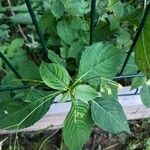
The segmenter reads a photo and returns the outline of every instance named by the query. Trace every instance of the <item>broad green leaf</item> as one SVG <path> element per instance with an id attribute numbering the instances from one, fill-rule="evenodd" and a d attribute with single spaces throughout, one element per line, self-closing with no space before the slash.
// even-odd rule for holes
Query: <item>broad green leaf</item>
<path id="1" fill-rule="evenodd" d="M 118 70 L 118 66 L 120 61 L 120 52 L 113 44 L 107 43 L 101 43 L 103 42 L 94 44 L 86 49 L 83 53 L 81 59 L 79 69 L 78 78 L 77 76 L 77 81 L 82 81 L 91 79 L 96 80 L 100 80 L 101 77 L 110 78 L 114 77 L 116 74 Z"/>
<path id="2" fill-rule="evenodd" d="M 63 15 L 64 11 L 64 7 L 62 2 L 60 1 L 62 0 L 52 0 L 50 4 L 50 7 L 51 11 L 56 18 L 59 18 Z"/>
<path id="3" fill-rule="evenodd" d="M 89 31 L 89 26 L 88 21 L 83 18 L 76 17 L 78 18 L 73 18 L 71 21 L 71 27 L 75 30 L 77 30 L 77 32 L 82 31 Z M 79 38 L 79 40 L 80 40 L 80 39 Z"/>
<path id="4" fill-rule="evenodd" d="M 77 42 L 72 43 L 68 51 L 67 57 L 72 57 L 76 59 L 78 61 L 80 59 L 82 52 L 84 48 L 83 44 L 82 43 L 77 41 Z"/>
<path id="5" fill-rule="evenodd" d="M 136 45 L 135 52 L 135 59 L 136 63 L 141 71 L 145 73 L 149 78 L 150 76 L 150 44 L 149 40 L 150 34 L 150 14 L 147 19 L 143 29 L 139 38 Z"/>
<path id="6" fill-rule="evenodd" d="M 40 68 L 40 71 L 41 77 L 45 84 L 50 87 L 54 89 L 61 90 L 67 90 L 70 82 L 70 77 L 66 69 L 62 66 L 58 64 L 52 63 L 50 64 L 44 63 L 43 62 Z"/>
<path id="7" fill-rule="evenodd" d="M 12 98 L 11 97 L 11 92 L 9 91 L 5 91 L 7 92 L 0 92 L 0 106 L 4 105 L 9 102 L 10 102 Z M 4 88 L 4 86 L 0 86 L 0 88 Z M 5 86 L 5 88 L 6 88 L 6 87 Z"/>
<path id="8" fill-rule="evenodd" d="M 41 80 L 39 71 L 39 67 L 32 61 L 27 61 L 22 65 L 24 66 L 20 67 L 18 71 L 22 77 L 23 78 L 29 80 L 33 80 L 31 79 L 36 80 Z"/>
<path id="9" fill-rule="evenodd" d="M 63 94 L 61 98 L 61 102 L 64 102 L 70 100 L 71 96 L 71 94 L 68 90 L 67 92 Z"/>
<path id="10" fill-rule="evenodd" d="M 146 84 L 144 84 L 140 91 L 140 94 L 142 102 L 145 106 L 150 107 L 150 85 Z"/>
<path id="11" fill-rule="evenodd" d="M 70 25 L 67 21 L 63 20 L 59 22 L 58 21 L 57 28 L 57 32 L 60 38 L 65 42 L 70 45 L 72 44 L 75 38 L 73 31 Z"/>
<path id="12" fill-rule="evenodd" d="M 137 88 L 145 84 L 147 80 L 148 79 L 144 76 L 140 76 L 142 77 L 135 77 L 132 82 L 131 89 L 132 90 Z"/>
<path id="13" fill-rule="evenodd" d="M 89 5 L 90 7 L 89 3 L 90 5 L 89 1 L 83 0 L 66 0 L 68 1 L 64 0 L 66 1 L 62 1 L 64 5 L 65 9 L 66 7 L 67 12 L 68 12 L 73 15 L 78 16 L 83 16 L 83 15 L 88 13 L 90 10 Z"/>
<path id="14" fill-rule="evenodd" d="M 127 64 L 124 70 L 123 75 L 127 75 L 137 73 L 138 69 L 137 65 L 135 63 L 134 54 L 133 56 L 134 52 L 133 55 L 132 53 Z M 123 60 L 122 63 L 121 68 L 124 62 Z M 126 56 L 125 53 L 124 56 Z"/>
<path id="15" fill-rule="evenodd" d="M 5 105 L 0 106 L 0 120 L 1 118 L 0 125 L 0 129 L 10 130 L 19 129 L 25 128 L 30 126 L 37 122 L 37 121 L 43 117 L 49 109 L 49 108 L 52 103 L 54 98 L 52 97 L 57 96 L 53 94 L 53 95 L 44 96 L 44 97 L 40 95 L 34 95 L 35 101 L 31 103 L 27 103 L 16 101 L 12 101 L 8 103 Z"/>
<path id="16" fill-rule="evenodd" d="M 12 23 L 17 24 L 32 24 L 32 20 L 29 13 L 19 13 L 13 16 L 9 17 Z"/>
<path id="17" fill-rule="evenodd" d="M 7 52 L 7 56 L 9 57 L 13 57 L 14 56 L 16 51 L 21 47 L 23 46 L 24 42 L 24 40 L 19 38 L 15 38 L 17 39 L 14 39 L 8 47 Z"/>
<path id="18" fill-rule="evenodd" d="M 64 124 L 63 133 L 64 141 L 66 145 L 69 149 L 70 150 L 82 150 L 82 148 L 85 143 L 90 135 L 93 123 L 90 116 L 90 109 L 88 105 L 89 104 L 84 103 L 80 101 L 75 101 L 72 105 L 72 107 L 66 119 Z"/>
<path id="19" fill-rule="evenodd" d="M 102 78 L 101 79 L 100 88 L 100 92 L 103 98 L 104 96 L 106 100 L 106 98 L 109 99 L 111 98 L 116 99 L 118 98 L 118 90 L 119 86 L 122 86 L 118 84 L 118 83 L 108 79 Z"/>
<path id="20" fill-rule="evenodd" d="M 50 34 L 51 33 L 55 33 L 56 31 L 56 26 L 55 28 L 56 24 L 55 18 L 52 13 L 48 10 L 49 11 L 44 12 L 44 13 L 40 19 L 39 22 L 40 27 L 42 31 Z"/>
<path id="21" fill-rule="evenodd" d="M 91 106 L 91 111 L 93 120 L 97 126 L 109 132 L 114 133 L 119 133 L 125 131 L 130 133 L 130 129 L 129 129 L 127 121 L 125 115 L 121 106 L 118 101 L 105 99 L 99 98 L 98 98 L 94 101 L 92 101 Z"/>
<path id="22" fill-rule="evenodd" d="M 97 8 L 96 6 L 97 10 L 97 13 L 101 16 L 105 13 L 107 4 L 108 4 L 108 0 L 104 0 L 102 1 L 97 1 Z"/>
<path id="23" fill-rule="evenodd" d="M 66 67 L 66 63 L 65 59 L 59 58 L 61 57 L 54 52 L 50 50 L 48 52 L 48 58 L 54 63 L 56 63 L 62 65 L 64 67 Z"/>
<path id="24" fill-rule="evenodd" d="M 52 92 L 46 93 L 46 92 L 39 90 L 35 89 L 31 89 L 25 93 L 23 97 L 23 101 L 25 102 L 32 103 L 38 100 L 40 100 L 41 97 L 44 97 L 48 95 L 49 94 L 54 93 Z"/>
<path id="25" fill-rule="evenodd" d="M 91 87 L 87 85 L 79 85 L 75 87 L 73 91 L 73 92 L 75 99 L 80 99 L 82 101 L 87 101 L 92 100 L 99 96 L 99 95 L 96 90 Z"/>

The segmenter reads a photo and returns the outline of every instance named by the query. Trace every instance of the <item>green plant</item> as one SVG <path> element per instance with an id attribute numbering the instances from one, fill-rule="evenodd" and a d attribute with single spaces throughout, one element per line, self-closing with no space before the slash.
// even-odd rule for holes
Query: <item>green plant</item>
<path id="1" fill-rule="evenodd" d="M 149 77 L 149 65 L 150 61 L 149 52 L 149 15 L 146 9 L 142 9 L 143 4 L 139 4 L 131 2 L 121 2 L 117 0 L 100 1 L 96 3 L 96 7 L 97 11 L 96 15 L 97 19 L 94 26 L 89 27 L 88 22 L 89 21 L 90 3 L 85 0 L 77 1 L 46 0 L 42 5 L 43 13 L 41 16 L 41 2 L 32 0 L 39 19 L 40 28 L 35 21 L 34 22 L 44 53 L 41 54 L 41 48 L 38 42 L 35 34 L 29 36 L 27 41 L 21 38 L 9 39 L 11 41 L 5 41 L 3 46 L 1 42 L 2 52 L 18 71 L 22 78 L 15 83 L 16 78 L 10 70 L 1 62 L 1 67 L 6 73 L 1 82 L 2 86 L 14 85 L 21 86 L 25 83 L 26 88 L 31 87 L 27 90 L 21 89 L 13 91 L 13 97 L 11 92 L 6 91 L 1 94 L 2 100 L 0 100 L 0 129 L 10 130 L 21 129 L 31 126 L 45 115 L 57 95 L 62 94 L 61 102 L 64 102 L 70 98 L 72 107 L 64 123 L 63 132 L 64 141 L 67 147 L 71 150 L 80 150 L 90 135 L 92 128 L 94 124 L 107 131 L 113 133 L 126 132 L 130 133 L 130 131 L 125 115 L 121 106 L 117 100 L 117 95 L 118 83 L 111 80 L 117 79 L 116 74 L 120 72 L 124 75 L 131 74 L 137 72 L 138 68 L 145 74 L 135 78 L 132 83 L 132 90 L 142 85 L 141 94 L 142 101 L 146 106 L 150 106 L 149 94 L 149 86 L 147 80 Z M 31 8 L 32 21 L 26 8 L 20 13 L 20 7 L 24 7 L 24 3 L 19 7 L 13 7 L 12 11 L 17 12 L 16 16 L 8 17 L 4 16 L 13 24 L 25 24 L 29 31 L 32 30 L 30 26 L 35 18 Z M 142 17 L 142 13 L 148 15 L 148 19 L 143 19 L 135 38 L 131 37 L 137 27 Z M 0 29 L 8 38 L 9 29 L 3 25 Z M 28 19 L 22 21 L 22 16 L 26 16 Z M 35 56 L 33 60 L 28 58 L 30 55 Z M 41 27 L 42 32 L 45 34 L 45 40 L 40 31 Z M 94 44 L 89 46 L 89 41 Z M 132 51 L 136 44 L 135 52 Z M 136 65 L 134 62 L 134 54 L 135 55 Z M 89 40 L 88 34 L 92 35 Z M 41 65 L 40 62 L 42 57 L 43 61 Z M 3 35 L 0 38 L 5 39 Z M 125 53 L 130 49 L 128 54 Z M 149 5 L 146 0 L 146 5 Z M 40 63 L 40 68 L 37 68 Z M 45 55 L 46 59 L 42 56 Z M 128 59 L 131 53 L 129 61 Z M 126 61 L 124 66 L 124 60 Z"/>

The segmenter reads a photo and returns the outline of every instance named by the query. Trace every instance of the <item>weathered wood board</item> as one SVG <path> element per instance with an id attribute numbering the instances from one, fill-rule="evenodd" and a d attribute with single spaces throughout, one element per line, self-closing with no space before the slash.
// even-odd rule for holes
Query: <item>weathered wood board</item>
<path id="1" fill-rule="evenodd" d="M 119 91 L 119 101 L 123 108 L 128 120 L 134 120 L 144 118 L 149 118 L 150 116 L 150 108 L 145 107 L 142 103 L 140 97 L 141 96 L 137 93 L 136 95 L 125 95 L 127 94 L 131 94 L 135 92 L 136 91 L 130 91 L 130 87 L 124 87 L 123 89 Z M 67 103 L 54 103 L 51 107 L 51 108 L 43 118 L 34 125 L 32 127 L 22 130 L 23 131 L 36 131 L 41 130 L 46 128 L 49 129 L 56 129 L 61 127 L 62 126 L 67 114 L 68 114 L 69 110 L 70 110 L 71 104 L 70 102 L 65 102 Z M 0 131 L 0 133 L 7 133 L 4 131 Z M 57 97 L 56 101 L 58 101 L 59 97 Z"/>

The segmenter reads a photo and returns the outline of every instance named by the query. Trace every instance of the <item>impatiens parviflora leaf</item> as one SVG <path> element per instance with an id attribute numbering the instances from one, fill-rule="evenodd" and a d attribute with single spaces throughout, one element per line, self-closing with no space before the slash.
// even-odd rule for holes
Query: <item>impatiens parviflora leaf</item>
<path id="1" fill-rule="evenodd" d="M 62 2 L 60 1 L 62 0 L 52 0 L 50 3 L 50 7 L 51 11 L 56 18 L 59 18 L 63 15 L 64 11 L 64 7 Z"/>
<path id="2" fill-rule="evenodd" d="M 147 79 L 147 77 L 146 76 L 143 76 L 139 77 L 135 77 L 132 82 L 131 89 L 132 90 L 144 85 L 146 83 Z"/>
<path id="3" fill-rule="evenodd" d="M 150 107 L 150 83 L 148 82 L 146 83 L 142 86 L 142 87 L 140 91 L 140 95 L 141 99 L 142 102 L 145 106 Z"/>
<path id="4" fill-rule="evenodd" d="M 73 92 L 75 99 L 78 99 L 82 101 L 89 101 L 94 99 L 100 95 L 99 93 L 98 95 L 98 92 L 90 86 L 88 85 L 78 85 L 74 88 Z"/>
<path id="5" fill-rule="evenodd" d="M 114 100 L 118 98 L 118 89 L 124 88 L 122 86 L 122 85 L 114 81 L 110 80 L 106 78 L 101 78 L 100 89 L 100 93 L 103 95 L 101 96 L 106 98 L 110 99 L 108 98 L 114 99 Z"/>
<path id="6" fill-rule="evenodd" d="M 60 20 L 62 21 L 58 22 L 57 27 L 57 32 L 60 38 L 66 43 L 70 45 L 72 44 L 75 39 L 74 32 L 73 34 L 73 29 L 72 29 L 70 24 L 68 24 L 70 23 L 64 20 Z"/>
<path id="7" fill-rule="evenodd" d="M 67 92 L 63 94 L 61 98 L 61 102 L 65 102 L 69 100 L 71 100 L 71 98 L 70 91 L 67 91 Z"/>
<path id="8" fill-rule="evenodd" d="M 56 92 L 49 95 L 43 97 L 41 94 L 34 94 L 35 101 L 34 99 L 33 103 L 32 100 L 27 100 L 31 102 L 32 103 L 26 103 L 19 101 L 11 101 L 5 105 L 0 106 L 0 119 L 1 117 L 0 125 L 0 129 L 9 130 L 21 129 L 26 128 L 31 126 L 39 120 L 46 114 L 50 107 L 54 99 L 54 97 L 59 93 L 57 92 L 56 94 Z"/>
<path id="9" fill-rule="evenodd" d="M 128 125 L 127 120 L 124 113 L 122 108 L 118 101 L 107 99 L 98 98 L 95 100 L 91 101 L 91 110 L 92 118 L 96 125 L 104 130 L 105 130 L 111 133 L 115 133 L 126 132 L 130 133 L 130 130 Z"/>
<path id="10" fill-rule="evenodd" d="M 121 55 L 120 50 L 117 49 L 114 45 L 110 43 L 106 43 L 100 42 L 101 43 L 96 43 L 91 46 L 88 47 L 83 53 L 80 61 L 79 70 L 76 83 L 77 82 L 82 81 L 88 81 L 89 79 L 96 80 L 100 80 L 101 77 L 108 78 L 113 78 L 116 74 L 118 70 L 119 62 L 120 64 Z"/>
<path id="11" fill-rule="evenodd" d="M 88 104 L 81 101 L 75 100 L 74 101 L 72 104 L 72 106 L 71 110 L 68 115 L 66 119 L 64 124 L 63 133 L 64 141 L 69 150 L 82 150 L 82 148 L 85 143 L 89 137 L 92 129 L 93 123 L 92 118 L 91 120 L 90 108 Z"/>
<path id="12" fill-rule="evenodd" d="M 44 83 L 48 86 L 54 89 L 63 91 L 67 90 L 70 82 L 70 78 L 71 79 L 68 72 L 67 71 L 64 67 L 58 64 L 54 63 L 49 64 L 44 62 L 43 62 L 40 67 L 40 71 L 41 77 Z"/>
<path id="13" fill-rule="evenodd" d="M 62 65 L 64 67 L 66 67 L 66 62 L 63 58 L 59 58 L 61 57 L 54 52 L 50 50 L 48 52 L 48 58 L 54 63 L 56 63 Z"/>
<path id="14" fill-rule="evenodd" d="M 146 20 L 144 27 L 138 40 L 135 48 L 135 61 L 141 71 L 147 75 L 149 78 L 150 76 L 150 44 L 149 40 L 150 34 L 150 14 L 148 14 L 148 18 Z"/>

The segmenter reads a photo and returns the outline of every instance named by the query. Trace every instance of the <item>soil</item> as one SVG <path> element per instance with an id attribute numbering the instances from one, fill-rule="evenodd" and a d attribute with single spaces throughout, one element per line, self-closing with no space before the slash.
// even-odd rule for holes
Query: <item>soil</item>
<path id="1" fill-rule="evenodd" d="M 150 150 L 150 124 L 150 120 L 146 119 L 148 120 L 144 120 L 130 121 L 129 123 L 131 130 L 132 134 L 130 135 L 123 133 L 117 135 L 113 135 L 106 132 L 98 128 L 94 128 L 89 139 L 85 145 L 83 149 L 84 150 Z M 62 143 L 61 130 L 57 130 L 53 131 L 49 130 L 47 131 L 42 131 L 26 133 L 21 133 L 10 135 L 2 135 L 0 136 L 0 140 L 7 138 L 7 140 L 3 143 L 3 147 L 2 150 L 54 150 L 60 150 L 60 146 L 61 146 L 61 150 L 67 150 Z M 42 147 L 41 149 L 39 148 Z"/>

